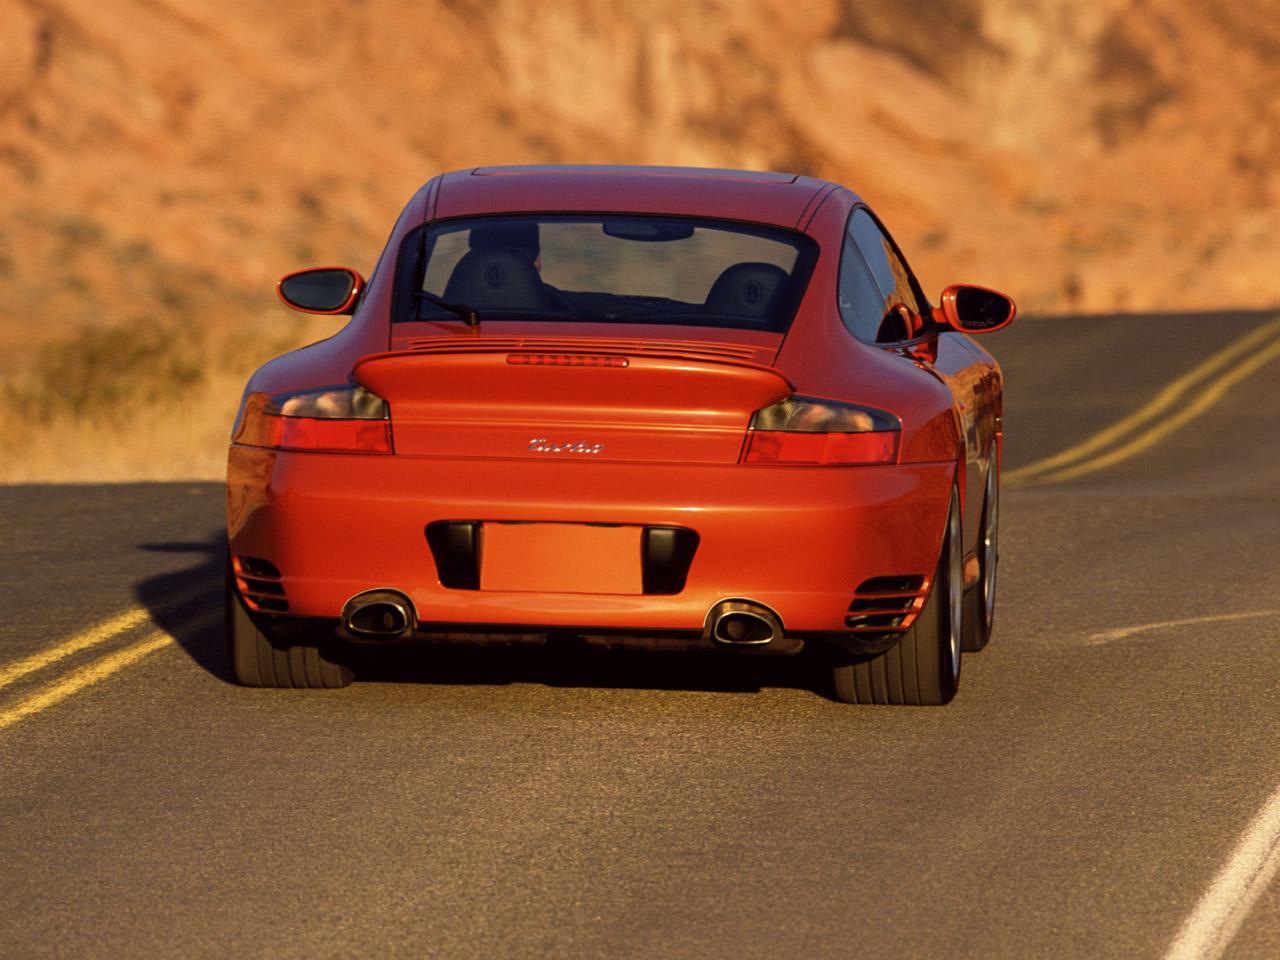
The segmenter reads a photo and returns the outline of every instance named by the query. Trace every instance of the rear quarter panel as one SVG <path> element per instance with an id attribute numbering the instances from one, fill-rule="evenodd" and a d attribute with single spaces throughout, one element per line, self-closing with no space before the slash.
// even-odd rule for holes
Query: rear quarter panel
<path id="1" fill-rule="evenodd" d="M 390 344 L 390 309 L 394 284 L 396 255 L 406 234 L 423 221 L 435 193 L 437 181 L 433 180 L 421 188 L 411 199 L 400 215 L 383 250 L 367 290 L 356 311 L 346 325 L 329 338 L 284 354 L 265 363 L 252 374 L 246 386 L 232 433 L 238 428 L 245 400 L 252 393 L 278 394 L 283 392 L 349 382 L 356 360 L 365 355 L 387 351 Z"/>
<path id="2" fill-rule="evenodd" d="M 856 198 L 845 189 L 829 193 L 806 228 L 821 250 L 811 280 L 776 364 L 795 386 L 797 392 L 880 408 L 897 415 L 902 421 L 901 459 L 905 462 L 960 462 L 962 436 L 956 403 L 949 388 L 923 365 L 901 355 L 859 342 L 846 328 L 837 308 L 836 286 L 844 225 Z"/>
<path id="3" fill-rule="evenodd" d="M 958 332 L 946 332 L 938 335 L 937 358 L 933 366 L 946 382 L 955 398 L 964 445 L 964 507 L 963 530 L 966 551 L 976 549 L 987 474 L 998 458 L 997 430 L 1002 392 L 1002 377 L 994 358 L 969 336 Z"/>

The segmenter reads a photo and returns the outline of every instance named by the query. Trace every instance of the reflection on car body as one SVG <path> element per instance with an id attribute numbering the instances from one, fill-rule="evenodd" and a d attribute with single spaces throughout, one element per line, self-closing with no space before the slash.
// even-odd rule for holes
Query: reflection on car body
<path id="1" fill-rule="evenodd" d="M 303 270 L 280 281 L 280 296 L 298 309 L 353 317 L 333 338 L 270 361 L 252 376 L 235 424 L 228 469 L 228 640 L 238 679 L 254 686 L 339 686 L 351 681 L 350 645 L 564 633 L 757 653 L 820 652 L 838 698 L 852 702 L 946 703 L 957 691 L 962 649 L 979 649 L 989 636 L 994 608 L 1001 399 L 1000 368 L 967 334 L 1000 328 L 1014 318 L 1013 301 L 984 287 L 952 286 L 931 306 L 891 236 L 857 195 L 808 177 L 738 171 L 616 167 L 530 167 L 465 170 L 434 178 L 408 202 L 369 282 L 345 267 Z"/>

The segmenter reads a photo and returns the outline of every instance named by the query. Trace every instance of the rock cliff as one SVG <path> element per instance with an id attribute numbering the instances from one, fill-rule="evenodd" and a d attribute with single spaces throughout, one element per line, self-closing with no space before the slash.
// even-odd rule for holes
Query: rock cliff
<path id="1" fill-rule="evenodd" d="M 582 0 L 274 0 L 10 0 L 0 10 L 0 325 L 5 337 L 148 317 L 214 326 L 276 313 L 269 286 L 280 273 L 309 264 L 344 262 L 368 270 L 402 202 L 437 171 L 477 164 L 541 161 L 677 163 L 781 169 L 838 179 L 858 190 L 887 218 L 930 291 L 960 279 L 1009 290 L 1031 312 L 1186 309 L 1273 304 L 1280 294 L 1280 0 L 1233 4 L 1186 0 L 656 0 L 643 4 Z"/>

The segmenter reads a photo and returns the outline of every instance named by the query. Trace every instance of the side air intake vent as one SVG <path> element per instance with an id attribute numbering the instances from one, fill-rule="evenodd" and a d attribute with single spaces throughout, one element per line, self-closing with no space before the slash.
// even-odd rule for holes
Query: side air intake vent
<path id="1" fill-rule="evenodd" d="M 288 612 L 289 606 L 280 571 L 275 565 L 264 559 L 244 556 L 235 556 L 232 560 L 237 589 L 250 609 L 257 612 L 278 613 Z"/>
<path id="2" fill-rule="evenodd" d="M 895 634 L 905 632 L 911 625 L 922 607 L 928 592 L 928 584 L 924 575 L 874 577 L 865 581 L 857 588 L 845 619 L 846 626 L 859 634 Z"/>

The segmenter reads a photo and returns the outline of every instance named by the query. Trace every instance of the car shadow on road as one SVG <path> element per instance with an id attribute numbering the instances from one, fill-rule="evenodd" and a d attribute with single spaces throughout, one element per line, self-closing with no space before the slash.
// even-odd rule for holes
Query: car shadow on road
<path id="1" fill-rule="evenodd" d="M 647 650 L 602 648 L 571 637 L 555 637 L 544 643 L 475 645 L 429 641 L 421 644 L 353 645 L 342 650 L 357 671 L 357 683 L 409 683 L 463 685 L 539 684 L 552 687 L 676 690 L 715 692 L 757 692 L 766 688 L 799 688 L 825 695 L 822 665 L 815 656 L 760 656 L 696 650 Z M 195 564 L 140 581 L 134 592 L 157 626 L 171 635 L 196 664 L 224 682 L 234 683 L 224 639 L 221 617 L 226 559 L 225 533 L 218 529 L 204 541 L 181 541 L 139 544 L 139 550 L 192 556 Z"/>
<path id="2" fill-rule="evenodd" d="M 212 532 L 205 541 L 178 541 L 138 544 L 141 551 L 189 555 L 195 560 L 194 565 L 147 578 L 135 586 L 135 598 L 148 612 L 153 623 L 173 637 L 195 663 L 225 682 L 235 682 L 225 648 L 222 618 L 224 573 L 226 562 L 226 534 L 220 530 Z"/>
<path id="3" fill-rule="evenodd" d="M 553 639 L 544 644 L 516 645 L 469 645 L 436 643 L 360 650 L 357 654 L 357 680 L 367 682 L 416 682 L 455 685 L 498 685 L 527 683 L 566 688 L 681 690 L 711 692 L 758 692 L 766 688 L 799 688 L 818 692 L 819 672 L 813 658 L 805 656 L 746 656 L 720 652 L 614 649 L 600 648 L 570 639 Z"/>

